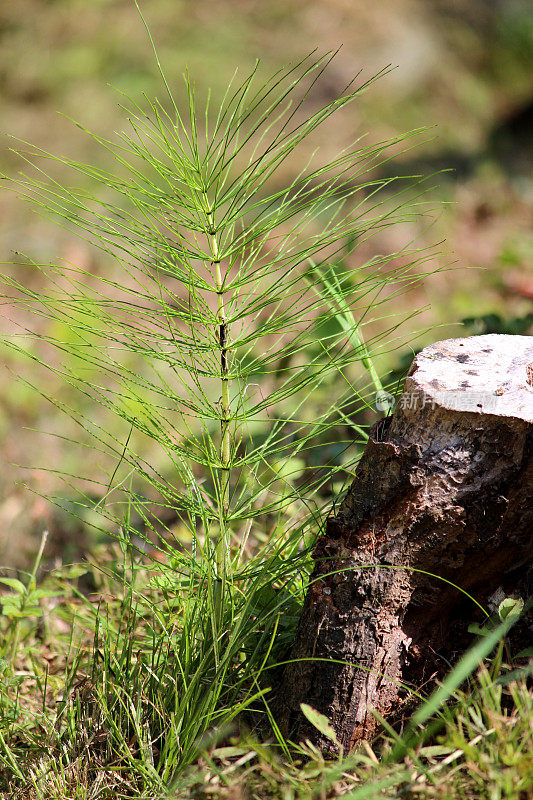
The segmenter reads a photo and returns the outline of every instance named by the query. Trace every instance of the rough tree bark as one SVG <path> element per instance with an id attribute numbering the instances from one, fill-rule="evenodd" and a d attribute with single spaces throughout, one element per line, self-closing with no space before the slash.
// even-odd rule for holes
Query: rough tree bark
<path id="1" fill-rule="evenodd" d="M 394 415 L 375 425 L 351 487 L 336 516 L 329 519 L 314 551 L 315 564 L 291 657 L 297 660 L 286 669 L 280 696 L 281 725 L 296 738 L 310 738 L 326 751 L 332 745 L 306 723 L 298 705 L 304 701 L 329 717 L 345 749 L 376 733 L 377 723 L 370 708 L 385 716 L 398 711 L 406 694 L 400 683 L 418 686 L 438 670 L 439 656 L 455 657 L 462 647 L 457 620 L 462 616 L 472 621 L 476 607 L 445 580 L 458 585 L 484 604 L 505 580 L 506 573 L 531 562 L 533 554 L 533 337 L 487 335 L 439 342 L 423 350 L 413 362 Z"/>

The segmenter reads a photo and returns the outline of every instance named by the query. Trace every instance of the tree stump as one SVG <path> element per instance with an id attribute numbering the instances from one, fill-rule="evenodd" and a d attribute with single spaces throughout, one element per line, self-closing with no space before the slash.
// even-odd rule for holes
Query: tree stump
<path id="1" fill-rule="evenodd" d="M 465 635 L 465 619 L 472 623 L 477 608 L 452 583 L 485 604 L 503 583 L 508 592 L 521 566 L 532 564 L 533 550 L 533 338 L 523 336 L 487 335 L 439 342 L 424 349 L 413 362 L 394 415 L 375 424 L 352 485 L 336 516 L 330 517 L 314 551 L 315 564 L 291 656 L 296 661 L 287 667 L 280 695 L 280 716 L 283 729 L 297 739 L 309 738 L 326 751 L 333 746 L 307 723 L 298 706 L 304 701 L 329 717 L 344 749 L 375 735 L 378 725 L 371 709 L 386 717 L 400 710 L 407 694 L 400 684 L 417 687 L 436 675 L 443 657 L 454 659 L 473 639 Z"/>

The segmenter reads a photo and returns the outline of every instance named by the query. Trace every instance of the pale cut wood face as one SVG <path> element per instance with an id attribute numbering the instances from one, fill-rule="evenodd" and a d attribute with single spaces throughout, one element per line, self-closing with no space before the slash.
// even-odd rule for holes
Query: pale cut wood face
<path id="1" fill-rule="evenodd" d="M 416 413 L 426 406 L 451 410 L 510 417 L 533 423 L 533 337 L 501 334 L 489 334 L 465 338 L 444 340 L 427 347 L 415 358 L 404 386 L 404 395 L 398 400 L 398 406 L 407 413 Z"/>

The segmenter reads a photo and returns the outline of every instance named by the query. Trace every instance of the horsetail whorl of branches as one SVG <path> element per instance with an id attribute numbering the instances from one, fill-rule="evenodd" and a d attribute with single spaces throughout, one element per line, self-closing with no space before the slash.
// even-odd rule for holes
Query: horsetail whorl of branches
<path id="1" fill-rule="evenodd" d="M 406 246 L 398 252 L 368 256 L 369 242 L 389 227 L 418 217 L 409 183 L 378 177 L 383 163 L 410 145 L 410 136 L 366 144 L 360 138 L 325 164 L 307 148 L 306 140 L 389 70 L 364 81 L 358 75 L 332 100 L 309 114 L 306 104 L 336 54 L 310 55 L 260 81 L 257 66 L 239 83 L 234 75 L 216 109 L 209 100 L 199 109 L 194 85 L 186 74 L 186 114 L 164 80 L 171 101 L 129 101 L 129 131 L 112 141 L 91 134 L 117 165 L 113 172 L 29 147 L 21 154 L 32 169 L 14 182 L 26 199 L 105 253 L 99 272 L 68 264 L 46 265 L 30 262 L 47 277 L 38 292 L 10 277 L 14 301 L 54 324 L 40 326 L 39 337 L 57 350 L 57 359 L 44 364 L 85 396 L 122 419 L 124 429 L 109 428 L 100 417 L 69 406 L 62 407 L 92 435 L 95 446 L 112 457 L 111 479 L 102 479 L 101 513 L 113 522 L 120 492 L 150 526 L 144 482 L 161 505 L 173 509 L 190 532 L 194 548 L 214 570 L 215 582 L 225 582 L 243 559 L 242 536 L 263 515 L 283 514 L 299 500 L 299 516 L 320 513 L 326 483 L 346 474 L 348 455 L 318 469 L 309 453 L 351 428 L 343 449 L 367 435 L 353 417 L 355 409 L 369 404 L 365 394 L 384 390 L 374 361 L 381 348 L 395 346 L 391 336 L 401 321 L 381 309 L 422 275 L 422 266 L 435 252 Z M 71 188 L 46 170 L 47 160 L 77 175 L 85 188 Z M 165 456 L 161 463 L 148 454 L 143 439 L 157 445 Z M 44 363 L 35 349 L 29 356 Z"/>

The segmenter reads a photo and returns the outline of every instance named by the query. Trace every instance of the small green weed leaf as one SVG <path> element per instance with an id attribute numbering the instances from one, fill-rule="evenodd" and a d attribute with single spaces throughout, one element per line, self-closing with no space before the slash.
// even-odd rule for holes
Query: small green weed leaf
<path id="1" fill-rule="evenodd" d="M 255 757 L 255 752 L 249 748 L 234 746 L 224 746 L 216 749 L 212 751 L 211 756 L 222 759 L 234 758 L 241 757 L 245 755 L 250 755 L 251 757 Z"/>
<path id="2" fill-rule="evenodd" d="M 377 781 L 371 781 L 352 792 L 343 795 L 344 800 L 372 800 L 379 796 L 378 792 L 380 793 L 391 786 L 395 788 L 399 786 L 404 781 L 409 781 L 412 773 L 408 771 L 404 771 Z"/>
<path id="3" fill-rule="evenodd" d="M 267 584 L 256 591 L 252 599 L 252 606 L 254 614 L 259 614 L 267 612 L 273 609 L 278 601 L 278 597 L 277 593 L 272 586 Z"/>
<path id="4" fill-rule="evenodd" d="M 12 604 L 7 604 L 2 603 L 2 612 L 3 616 L 10 618 L 20 616 L 20 612 L 18 608 Z"/>
<path id="5" fill-rule="evenodd" d="M 474 634 L 482 636 L 486 636 L 490 633 L 490 629 L 485 626 L 484 628 L 477 623 L 473 623 L 468 626 L 468 632 Z"/>
<path id="6" fill-rule="evenodd" d="M 516 658 L 529 658 L 533 657 L 533 647 L 529 647 L 519 652 L 516 656 Z"/>
<path id="7" fill-rule="evenodd" d="M 295 457 L 290 459 L 277 461 L 272 466 L 282 480 L 294 480 L 301 477 L 305 469 L 305 461 L 301 458 Z"/>
<path id="8" fill-rule="evenodd" d="M 59 570 L 54 573 L 57 577 L 67 579 L 73 580 L 87 574 L 89 570 L 82 564 L 74 564 L 63 567 Z"/>
<path id="9" fill-rule="evenodd" d="M 19 619 L 25 619 L 31 617 L 38 617 L 42 616 L 42 610 L 39 606 L 25 607 L 23 611 L 19 609 L 14 606 L 3 606 L 3 614 L 9 617 Z"/>
<path id="10" fill-rule="evenodd" d="M 420 749 L 417 754 L 423 756 L 426 758 L 444 757 L 449 755 L 454 752 L 454 748 L 450 746 L 442 745 L 430 745 Z"/>
<path id="11" fill-rule="evenodd" d="M 327 717 L 306 703 L 301 703 L 300 706 L 302 712 L 307 719 L 316 729 L 339 747 L 341 746 L 331 723 Z"/>
<path id="12" fill-rule="evenodd" d="M 29 600 L 33 601 L 44 598 L 58 597 L 62 597 L 63 593 L 59 590 L 34 589 L 36 590 L 32 591 Z"/>
<path id="13" fill-rule="evenodd" d="M 12 588 L 19 593 L 23 594 L 26 592 L 26 588 L 23 583 L 19 580 L 15 578 L 0 578 L 0 583 L 1 583 Z"/>
<path id="14" fill-rule="evenodd" d="M 509 597 L 504 599 L 500 604 L 498 608 L 498 612 L 501 622 L 508 618 L 518 618 L 522 612 L 524 605 L 524 601 L 520 598 L 513 598 Z"/>
<path id="15" fill-rule="evenodd" d="M 0 675 L 3 675 L 8 672 L 11 672 L 12 670 L 11 666 L 9 662 L 6 658 L 2 657 L 0 659 Z"/>

